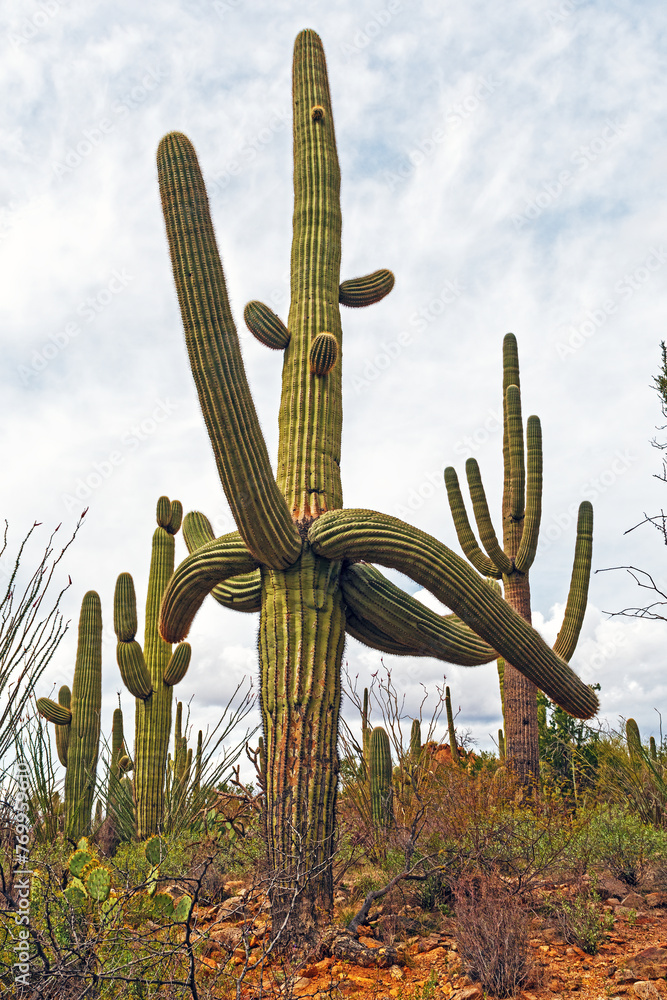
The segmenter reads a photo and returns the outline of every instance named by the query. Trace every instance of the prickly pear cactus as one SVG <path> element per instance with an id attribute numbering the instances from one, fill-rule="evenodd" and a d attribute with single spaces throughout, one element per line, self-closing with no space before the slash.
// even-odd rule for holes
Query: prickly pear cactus
<path id="1" fill-rule="evenodd" d="M 169 247 L 191 366 L 219 475 L 238 530 L 214 540 L 200 514 L 194 518 L 199 537 L 189 542 L 190 553 L 169 583 L 162 603 L 161 634 L 168 643 L 183 639 L 208 592 L 226 606 L 260 611 L 259 652 L 266 773 L 266 831 L 269 865 L 278 874 L 271 891 L 272 920 L 284 946 L 313 939 L 317 923 L 328 919 L 333 907 L 332 859 L 338 764 L 337 742 L 341 689 L 340 675 L 345 631 L 374 648 L 474 665 L 505 655 L 573 713 L 589 716 L 596 711 L 596 697 L 526 623 L 444 544 L 397 519 L 368 510 L 344 510 L 340 474 L 342 415 L 342 330 L 340 305 L 363 306 L 379 301 L 391 288 L 394 276 L 386 271 L 340 283 L 341 235 L 340 178 L 326 63 L 318 34 L 307 29 L 296 37 L 293 68 L 294 202 L 290 310 L 282 326 L 254 301 L 245 314 L 255 336 L 283 352 L 277 472 L 274 477 L 247 380 L 213 229 L 204 183 L 193 146 L 182 132 L 165 135 L 158 149 L 158 172 Z M 439 616 L 389 582 L 371 563 L 401 570 L 452 608 L 456 615 Z M 295 903 L 293 887 L 305 872 L 312 873 Z"/>

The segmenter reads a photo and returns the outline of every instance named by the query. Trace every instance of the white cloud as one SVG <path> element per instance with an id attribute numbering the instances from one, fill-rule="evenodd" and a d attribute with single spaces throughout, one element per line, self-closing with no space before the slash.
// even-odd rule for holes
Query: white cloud
<path id="1" fill-rule="evenodd" d="M 664 122 L 667 100 L 661 66 L 665 11 L 657 2 L 642 5 L 642 17 L 597 3 L 519 3 L 503 10 L 486 0 L 448 5 L 358 4 L 203 2 L 172 2 L 141 9 L 131 5 L 8 4 L 0 75 L 6 99 L 0 111 L 0 233 L 2 370 L 3 513 L 18 533 L 34 520 L 74 523 L 62 497 L 112 463 L 113 471 L 80 500 L 90 507 L 84 531 L 67 563 L 75 584 L 66 600 L 73 619 L 86 589 L 99 588 L 108 622 L 116 573 L 128 568 L 145 582 L 155 500 L 164 492 L 231 528 L 188 370 L 159 207 L 153 152 L 161 135 L 172 128 L 187 131 L 200 151 L 236 318 L 249 298 L 274 298 L 286 317 L 285 281 L 291 238 L 291 129 L 280 117 L 288 106 L 292 38 L 306 24 L 319 30 L 327 51 L 343 177 L 343 277 L 388 265 L 398 276 L 393 296 L 373 309 L 345 314 L 343 478 L 346 504 L 392 512 L 418 495 L 411 520 L 457 548 L 440 476 L 447 463 L 463 471 L 462 441 L 475 435 L 500 405 L 501 336 L 511 328 L 520 342 L 524 411 L 542 417 L 545 448 L 544 526 L 564 524 L 570 507 L 592 492 L 596 511 L 594 567 L 633 563 L 660 573 L 664 555 L 651 531 L 622 532 L 665 502 L 665 486 L 652 479 L 660 460 L 648 443 L 661 412 L 649 385 L 657 368 L 667 302 L 664 264 L 644 274 L 645 263 L 665 253 Z M 603 706 L 607 713 L 634 714 L 645 728 L 662 695 L 661 627 L 624 624 L 628 640 L 600 663 Z M 223 703 L 235 678 L 252 667 L 256 626 L 254 616 L 204 617 L 190 678 L 182 683 L 203 709 Z M 594 609 L 618 610 L 634 600 L 632 584 L 618 573 L 592 577 L 590 613 L 575 661 L 584 673 L 618 633 Z M 547 616 L 565 596 L 574 544 L 573 524 L 542 549 L 533 573 L 533 606 Z M 445 667 L 462 708 L 461 723 L 493 734 L 498 712 L 493 667 L 471 671 Z M 281 361 L 244 337 L 248 373 L 271 454 L 275 454 Z M 500 435 L 490 431 L 476 449 L 494 513 L 500 508 Z M 434 683 L 443 673 L 440 664 L 417 660 L 394 667 L 414 703 L 422 676 Z M 165 398 L 176 403 L 171 414 L 133 447 L 132 434 Z M 119 683 L 111 641 L 104 660 L 107 728 Z M 50 667 L 48 682 L 71 676 L 75 629 Z M 350 643 L 348 651 L 362 670 L 376 669 L 377 658 Z M 402 330 L 411 335 L 397 354 L 391 345 Z"/>

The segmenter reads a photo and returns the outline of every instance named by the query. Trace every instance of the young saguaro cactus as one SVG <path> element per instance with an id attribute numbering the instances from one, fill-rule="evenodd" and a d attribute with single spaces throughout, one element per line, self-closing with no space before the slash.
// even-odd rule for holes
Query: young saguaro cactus
<path id="1" fill-rule="evenodd" d="M 290 310 L 284 329 L 255 302 L 248 312 L 250 328 L 274 348 L 284 344 L 277 472 L 274 478 L 245 373 L 201 173 L 192 144 L 182 133 L 169 133 L 158 145 L 158 172 L 169 247 L 191 366 L 220 478 L 238 530 L 214 540 L 206 528 L 170 582 L 162 603 L 160 632 L 169 643 L 184 639 L 205 596 L 212 590 L 220 603 L 260 612 L 259 647 L 261 703 L 266 763 L 266 836 L 273 877 L 271 895 L 272 922 L 284 946 L 312 941 L 318 922 L 328 920 L 333 908 L 332 860 L 338 763 L 337 740 L 341 690 L 341 664 L 346 630 L 373 648 L 475 665 L 503 655 L 550 691 L 551 697 L 577 715 L 592 716 L 598 700 L 565 663 L 465 562 L 440 542 L 397 519 L 371 511 L 343 509 L 340 464 L 342 417 L 340 303 L 361 306 L 380 300 L 393 283 L 385 271 L 340 285 L 341 228 L 340 177 L 326 64 L 318 34 L 305 29 L 296 38 L 293 69 L 294 202 Z M 449 605 L 458 617 L 436 615 L 365 563 L 376 563 L 401 570 Z"/>
<path id="2" fill-rule="evenodd" d="M 37 708 L 41 715 L 56 726 L 56 742 L 59 758 L 66 767 L 65 788 L 65 832 L 67 837 L 76 841 L 89 832 L 95 788 L 100 732 L 102 645 L 102 619 L 100 598 L 96 592 L 90 591 L 84 595 L 80 612 L 77 650 L 72 691 L 66 685 L 60 688 L 58 704 L 47 698 L 37 699 Z"/>
<path id="3" fill-rule="evenodd" d="M 137 832 L 141 840 L 158 832 L 164 820 L 164 794 L 168 748 L 170 737 L 173 687 L 182 680 L 189 666 L 191 651 L 189 644 L 183 642 L 172 652 L 171 644 L 162 639 L 158 632 L 160 602 L 174 568 L 175 536 L 181 526 L 182 508 L 180 503 L 161 496 L 157 505 L 157 527 L 153 536 L 145 620 L 145 636 L 143 650 L 135 638 L 137 630 L 137 609 L 133 579 L 129 573 L 121 573 L 117 580 L 114 601 L 114 626 L 117 638 L 117 658 L 122 678 L 127 688 L 135 697 L 134 795 L 136 804 Z"/>
<path id="4" fill-rule="evenodd" d="M 449 466 L 445 471 L 445 480 L 451 512 L 460 545 L 473 566 L 482 574 L 496 580 L 502 579 L 505 599 L 526 621 L 531 622 L 529 571 L 536 555 L 542 504 L 542 438 L 539 417 L 531 416 L 527 419 L 525 445 L 522 417 L 518 353 L 516 337 L 509 332 L 503 341 L 503 441 L 504 485 L 502 503 L 503 541 L 499 543 L 492 523 L 477 461 L 470 457 L 466 463 L 466 473 L 474 515 L 484 551 L 479 546 L 471 528 L 455 470 Z M 507 759 L 525 786 L 530 788 L 539 775 L 539 752 L 537 706 L 537 687 L 545 690 L 537 679 L 528 675 L 510 655 L 498 663 L 504 719 Z M 555 653 L 564 661 L 569 661 L 576 647 L 586 608 L 592 556 L 593 508 L 587 500 L 579 508 L 574 563 L 564 620 L 554 646 Z"/>
<path id="5" fill-rule="evenodd" d="M 390 825 L 393 818 L 392 791 L 392 769 L 391 752 L 389 738 L 385 730 L 381 727 L 377 727 L 372 730 L 369 749 L 370 759 L 370 786 L 371 810 L 374 828 L 378 834 L 386 830 Z"/>

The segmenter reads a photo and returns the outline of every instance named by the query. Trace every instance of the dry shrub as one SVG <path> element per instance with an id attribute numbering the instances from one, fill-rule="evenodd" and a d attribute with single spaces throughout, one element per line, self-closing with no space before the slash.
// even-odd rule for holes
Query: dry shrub
<path id="1" fill-rule="evenodd" d="M 471 979 L 479 981 L 485 990 L 499 997 L 510 997 L 527 983 L 535 969 L 529 953 L 528 938 L 529 919 L 517 894 L 511 892 L 497 874 L 467 875 L 459 880 L 456 890 L 456 910 L 458 951 L 466 971 Z"/>

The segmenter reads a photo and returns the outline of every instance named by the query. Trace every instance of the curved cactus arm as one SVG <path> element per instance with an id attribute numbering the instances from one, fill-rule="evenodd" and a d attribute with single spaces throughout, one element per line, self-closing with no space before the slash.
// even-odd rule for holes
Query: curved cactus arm
<path id="1" fill-rule="evenodd" d="M 224 276 L 213 230 L 205 187 L 194 149 L 187 137 L 180 133 L 170 133 L 161 140 L 158 151 L 158 170 L 161 196 L 172 263 L 192 370 L 222 484 L 242 537 L 257 560 L 275 568 L 285 568 L 294 562 L 302 548 L 300 536 L 273 476 L 266 447 L 246 378 L 237 334 L 228 300 Z"/>
<path id="2" fill-rule="evenodd" d="M 395 639 L 370 622 L 357 616 L 349 605 L 346 608 L 346 620 L 345 629 L 346 633 L 370 648 L 376 649 L 382 652 L 402 656 L 417 656 L 428 655 L 423 652 L 423 646 L 417 649 Z"/>
<path id="3" fill-rule="evenodd" d="M 497 653 L 454 615 L 441 616 L 401 590 L 369 564 L 351 564 L 341 574 L 341 587 L 346 604 L 351 607 L 356 617 L 369 622 L 396 643 L 403 644 L 417 651 L 411 655 L 432 656 L 450 663 L 467 666 L 475 666 L 496 659 Z"/>
<path id="4" fill-rule="evenodd" d="M 221 605 L 238 611 L 249 612 L 261 611 L 261 579 L 259 569 L 250 573 L 241 575 L 216 586 L 211 593 L 215 600 Z M 183 522 L 183 535 L 190 554 L 215 538 L 213 529 L 207 517 L 202 512 L 194 511 L 186 515 Z"/>
<path id="5" fill-rule="evenodd" d="M 523 427 L 520 390 L 517 385 L 509 385 L 506 391 L 505 398 L 509 444 L 510 474 L 510 516 L 515 521 L 521 521 L 525 513 L 525 464 Z"/>
<path id="6" fill-rule="evenodd" d="M 187 635 L 196 614 L 205 598 L 215 586 L 230 577 L 249 572 L 257 567 L 257 562 L 248 551 L 239 533 L 234 532 L 214 540 L 199 548 L 185 559 L 176 569 L 164 593 L 161 606 L 159 632 L 167 643 L 181 642 Z"/>
<path id="7" fill-rule="evenodd" d="M 528 419 L 526 434 L 527 467 L 525 518 L 519 547 L 515 560 L 515 568 L 525 574 L 532 566 L 536 553 L 541 519 L 542 489 L 542 468 L 543 462 L 541 426 L 538 416 L 531 415 Z"/>
<path id="8" fill-rule="evenodd" d="M 444 475 L 450 509 L 459 542 L 464 553 L 476 569 L 484 576 L 500 579 L 502 575 L 500 571 L 482 551 L 478 545 L 471 527 L 460 488 L 457 474 L 453 467 L 446 467 Z"/>
<path id="9" fill-rule="evenodd" d="M 563 623 L 553 648 L 556 653 L 568 662 L 576 647 L 586 610 L 592 557 L 593 508 L 589 501 L 585 501 L 580 504 L 578 517 L 576 546 L 570 586 Z"/>
<path id="10" fill-rule="evenodd" d="M 598 700 L 591 688 L 584 684 L 563 660 L 554 653 L 535 630 L 478 576 L 468 564 L 435 538 L 393 517 L 366 510 L 340 510 L 326 513 L 311 526 L 308 537 L 314 552 L 332 559 L 363 559 L 397 569 L 425 587 L 452 610 L 477 633 L 567 712 L 581 718 L 591 718 L 598 709 Z"/>
<path id="11" fill-rule="evenodd" d="M 466 473 L 473 510 L 479 533 L 480 539 L 491 561 L 501 573 L 510 574 L 513 570 L 513 563 L 500 546 L 492 522 L 478 464 L 474 458 L 469 458 L 466 462 Z"/>
<path id="12" fill-rule="evenodd" d="M 189 643 L 181 643 L 176 648 L 172 654 L 163 676 L 164 683 L 171 686 L 178 684 L 184 677 L 190 664 L 191 656 L 191 647 Z"/>
<path id="13" fill-rule="evenodd" d="M 37 699 L 37 710 L 46 720 L 51 722 L 56 725 L 65 727 L 71 725 L 72 717 L 71 709 L 44 697 Z"/>
<path id="14" fill-rule="evenodd" d="M 269 348 L 277 350 L 283 350 L 289 342 L 290 336 L 288 329 L 273 310 L 260 301 L 253 300 L 247 303 L 244 310 L 244 320 L 249 330 L 258 341 Z"/>
<path id="15" fill-rule="evenodd" d="M 339 301 L 342 305 L 355 308 L 368 306 L 382 300 L 393 288 L 395 281 L 393 273 L 386 269 L 381 269 L 366 276 L 350 279 L 341 283 L 339 290 Z"/>

